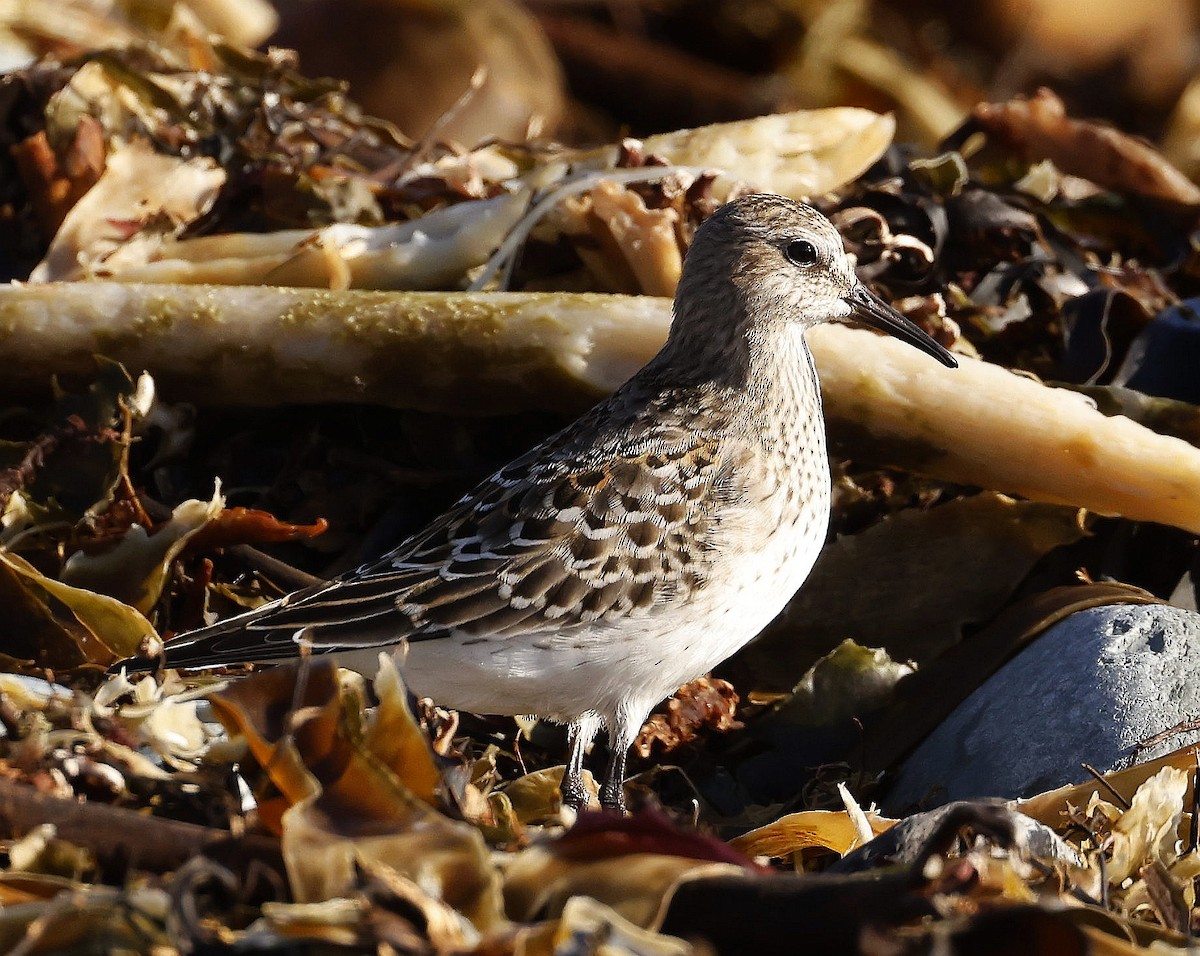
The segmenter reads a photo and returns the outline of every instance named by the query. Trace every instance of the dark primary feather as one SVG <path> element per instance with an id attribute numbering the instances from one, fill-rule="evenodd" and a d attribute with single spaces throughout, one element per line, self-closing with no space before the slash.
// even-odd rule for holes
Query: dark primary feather
<path id="1" fill-rule="evenodd" d="M 444 637 L 452 629 L 468 637 L 498 639 L 595 621 L 612 621 L 682 600 L 705 583 L 711 540 L 724 506 L 735 498 L 740 455 L 720 436 L 702 427 L 704 409 L 680 396 L 645 395 L 628 385 L 592 412 L 481 483 L 440 518 L 385 557 L 330 582 L 287 597 L 257 611 L 194 632 L 166 645 L 168 666 L 199 667 L 296 656 L 299 637 L 319 652 Z M 642 436 L 631 448 L 629 434 Z"/>

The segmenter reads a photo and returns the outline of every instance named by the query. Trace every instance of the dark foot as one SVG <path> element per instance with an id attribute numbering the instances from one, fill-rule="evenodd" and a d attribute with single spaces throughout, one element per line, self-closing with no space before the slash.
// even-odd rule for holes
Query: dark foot
<path id="1" fill-rule="evenodd" d="M 563 805 L 577 810 L 586 808 L 589 802 L 589 794 L 585 786 L 581 772 L 572 772 L 568 769 L 564 774 L 560 786 Z"/>
<path id="2" fill-rule="evenodd" d="M 600 725 L 600 719 L 597 714 L 589 712 L 572 721 L 568 728 L 568 742 L 569 756 L 560 785 L 563 805 L 577 810 L 586 808 L 590 801 L 590 794 L 584 783 L 583 768 L 585 751 L 592 741 Z"/>
<path id="3" fill-rule="evenodd" d="M 623 781 L 614 782 L 610 780 L 605 782 L 600 793 L 601 806 L 605 809 L 615 811 L 623 815 L 627 815 L 628 811 L 624 795 Z"/>
<path id="4" fill-rule="evenodd" d="M 610 759 L 600 791 L 600 801 L 603 808 L 615 811 L 623 815 L 627 814 L 624 791 L 625 772 L 628 750 L 633 741 L 634 734 L 629 731 L 635 724 L 618 724 L 615 732 L 610 729 Z M 640 728 L 641 720 L 635 726 Z"/>

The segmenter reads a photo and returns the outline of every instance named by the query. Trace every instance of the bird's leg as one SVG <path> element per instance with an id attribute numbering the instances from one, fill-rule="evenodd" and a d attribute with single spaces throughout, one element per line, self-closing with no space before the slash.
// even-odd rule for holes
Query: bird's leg
<path id="1" fill-rule="evenodd" d="M 600 716 L 593 712 L 587 712 L 568 725 L 568 760 L 560 786 L 563 804 L 578 809 L 586 807 L 590 799 L 582 777 L 585 753 L 599 729 L 601 722 Z"/>
<path id="2" fill-rule="evenodd" d="M 612 751 L 600 793 L 600 801 L 603 808 L 616 811 L 623 815 L 627 813 L 623 787 L 628 749 L 623 747 Z"/>
<path id="3" fill-rule="evenodd" d="M 639 711 L 639 716 L 634 717 L 624 710 L 620 710 L 614 719 L 608 722 L 610 758 L 600 792 L 600 800 L 602 807 L 625 814 L 627 810 L 624 795 L 624 785 L 626 765 L 628 753 L 644 722 L 645 714 Z"/>

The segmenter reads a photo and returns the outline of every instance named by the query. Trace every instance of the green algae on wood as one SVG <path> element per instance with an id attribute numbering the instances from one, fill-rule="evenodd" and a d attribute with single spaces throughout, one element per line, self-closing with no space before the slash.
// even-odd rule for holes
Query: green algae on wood
<path id="1" fill-rule="evenodd" d="M 101 354 L 156 377 L 167 400 L 250 405 L 359 401 L 456 414 L 495 414 L 531 409 L 582 410 L 633 374 L 660 347 L 669 324 L 670 302 L 639 297 L 545 293 L 462 294 L 308 290 L 291 288 L 152 285 L 97 282 L 0 287 L 0 350 L 9 360 L 3 388 L 10 392 L 45 390 L 52 375 L 88 376 L 94 372 L 93 354 Z"/>

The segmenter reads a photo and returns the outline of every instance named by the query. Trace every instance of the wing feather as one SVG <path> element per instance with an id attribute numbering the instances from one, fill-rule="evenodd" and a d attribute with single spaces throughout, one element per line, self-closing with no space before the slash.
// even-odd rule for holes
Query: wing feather
<path id="1" fill-rule="evenodd" d="M 701 434 L 643 410 L 645 437 L 631 448 L 615 426 L 611 438 L 599 441 L 582 421 L 493 475 L 427 528 L 384 557 L 327 584 L 287 597 L 239 619 L 196 632 L 168 646 L 168 661 L 174 664 L 178 646 L 192 662 L 210 630 L 211 665 L 255 658 L 256 651 L 278 656 L 299 630 L 316 648 L 360 647 L 443 637 L 452 632 L 494 640 L 599 621 L 614 621 L 682 601 L 704 586 L 712 561 L 712 539 L 726 507 L 735 500 L 745 453 L 722 436 Z M 252 646 L 236 647 L 230 636 L 232 624 Z"/>

